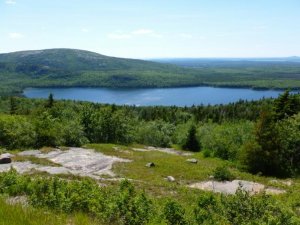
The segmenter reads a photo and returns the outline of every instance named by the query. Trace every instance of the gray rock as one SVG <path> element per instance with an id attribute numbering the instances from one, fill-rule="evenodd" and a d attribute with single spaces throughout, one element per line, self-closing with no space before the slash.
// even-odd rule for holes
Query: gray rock
<path id="1" fill-rule="evenodd" d="M 194 164 L 198 163 L 198 160 L 194 158 L 189 159 L 185 160 L 190 163 L 196 163 Z"/>
<path id="2" fill-rule="evenodd" d="M 169 182 L 175 182 L 175 178 L 172 176 L 168 176 L 167 179 Z"/>
<path id="3" fill-rule="evenodd" d="M 150 167 L 155 167 L 155 164 L 152 162 L 150 162 L 146 164 L 146 167 L 152 168 Z"/>
<path id="4" fill-rule="evenodd" d="M 12 162 L 11 157 L 11 155 L 9 154 L 4 154 L 0 155 L 0 164 L 8 164 Z"/>
<path id="5" fill-rule="evenodd" d="M 26 162 L 13 162 L 10 164 L 0 164 L 0 172 L 9 171 L 11 167 L 17 170 L 19 173 L 32 172 L 33 170 L 47 172 L 51 174 L 71 174 L 81 176 L 87 176 L 96 179 L 101 179 L 101 175 L 115 176 L 112 170 L 113 164 L 119 162 L 131 162 L 131 160 L 125 159 L 120 158 L 112 156 L 108 156 L 101 153 L 96 152 L 92 149 L 74 148 L 70 148 L 69 150 L 63 151 L 57 149 L 47 153 L 44 153 L 36 151 L 25 152 L 25 154 L 30 155 L 34 154 L 35 157 L 40 158 L 44 158 L 62 166 L 44 166 L 39 164 L 35 164 L 28 161 Z"/>
<path id="6" fill-rule="evenodd" d="M 41 151 L 39 150 L 26 150 L 28 151 L 23 151 L 19 153 L 18 154 L 18 155 L 23 156 L 37 156 L 41 154 Z"/>
<path id="7" fill-rule="evenodd" d="M 220 182 L 211 180 L 209 181 L 205 181 L 189 185 L 189 187 L 204 190 L 220 193 L 227 194 L 235 194 L 238 189 L 240 188 L 252 194 L 261 193 L 259 192 L 265 191 L 269 194 L 278 194 L 285 193 L 285 190 L 273 188 L 272 187 L 266 188 L 265 185 L 255 182 L 243 180 L 237 180 Z"/>

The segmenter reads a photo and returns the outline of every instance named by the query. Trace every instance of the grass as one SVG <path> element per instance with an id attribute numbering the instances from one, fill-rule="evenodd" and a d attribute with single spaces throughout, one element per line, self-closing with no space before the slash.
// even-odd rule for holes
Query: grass
<path id="1" fill-rule="evenodd" d="M 192 183 L 208 180 L 209 178 L 214 172 L 216 168 L 226 166 L 236 179 L 247 180 L 261 183 L 267 186 L 282 188 L 287 190 L 287 194 L 279 196 L 278 197 L 286 196 L 290 193 L 295 196 L 297 195 L 298 186 L 300 185 L 300 179 L 293 179 L 294 185 L 290 187 L 282 184 L 281 182 L 274 183 L 272 180 L 281 180 L 271 177 L 265 177 L 251 174 L 238 170 L 236 165 L 232 162 L 226 161 L 216 158 L 205 158 L 201 152 L 190 156 L 185 156 L 173 155 L 157 151 L 141 152 L 132 150 L 132 147 L 136 148 L 137 146 L 123 146 L 114 144 L 89 144 L 84 147 L 90 148 L 107 155 L 119 157 L 132 160 L 130 163 L 118 163 L 113 165 L 113 172 L 121 177 L 133 180 L 137 188 L 144 190 L 149 194 L 158 199 L 171 197 L 178 200 L 189 209 L 191 202 L 194 202 L 203 191 L 189 188 L 186 186 Z M 196 164 L 185 162 L 189 158 L 194 158 L 198 159 L 198 163 Z M 176 180 L 173 184 L 164 179 L 168 176 L 173 176 Z M 154 162 L 156 166 L 151 168 L 144 166 L 149 162 Z M 110 182 L 110 186 L 115 184 Z M 138 146 L 140 148 L 145 146 Z"/>
<path id="2" fill-rule="evenodd" d="M 286 189 L 287 193 L 275 197 L 283 203 L 294 209 L 295 212 L 299 211 L 300 217 L 300 179 L 293 179 L 293 185 L 289 187 L 281 183 L 283 180 L 275 179 L 280 182 L 271 182 L 276 178 L 268 177 L 264 177 L 239 171 L 234 163 L 215 158 L 205 158 L 201 152 L 190 156 L 173 155 L 157 151 L 148 151 L 144 152 L 134 151 L 133 148 L 143 148 L 146 146 L 138 145 L 125 146 L 113 144 L 89 144 L 83 147 L 93 149 L 104 154 L 132 160 L 130 163 L 117 163 L 113 165 L 113 171 L 117 177 L 131 179 L 137 190 L 144 190 L 153 200 L 160 211 L 167 198 L 175 199 L 185 208 L 187 215 L 191 215 L 192 219 L 193 209 L 197 203 L 197 200 L 203 191 L 187 187 L 189 184 L 206 180 L 213 174 L 216 168 L 226 166 L 233 175 L 238 179 L 248 180 L 257 182 L 271 186 Z M 42 224 L 46 225 L 51 224 L 83 225 L 88 224 L 94 225 L 100 223 L 91 220 L 88 215 L 79 214 L 71 215 L 58 214 L 42 209 L 34 209 L 30 207 L 25 208 L 18 205 L 8 205 L 4 200 L 0 198 L 0 225 L 5 224 Z M 49 165 L 48 159 L 41 159 L 29 156 L 16 156 L 15 160 L 31 161 L 38 164 Z M 99 181 L 115 189 L 119 186 L 119 181 L 107 180 L 109 181 Z M 81 180 L 82 178 L 77 176 L 63 175 L 59 175 L 62 179 Z M 185 160 L 189 158 L 194 158 L 198 159 L 198 164 L 189 163 Z M 144 165 L 149 162 L 154 162 L 156 166 L 150 169 Z M 168 176 L 172 176 L 177 180 L 174 182 L 169 182 L 164 179 Z M 43 176 L 51 176 L 48 174 L 39 174 Z M 13 223 L 6 223 L 12 219 Z M 33 176 L 38 176 L 38 174 L 33 174 Z M 176 148 L 180 151 L 180 147 Z"/>
<path id="3" fill-rule="evenodd" d="M 92 221 L 88 216 L 80 213 L 73 215 L 67 215 L 59 213 L 55 213 L 44 209 L 36 209 L 29 206 L 25 207 L 19 204 L 12 205 L 7 203 L 2 196 L 0 199 L 0 225 L 92 225 L 101 224 L 98 222 Z"/>

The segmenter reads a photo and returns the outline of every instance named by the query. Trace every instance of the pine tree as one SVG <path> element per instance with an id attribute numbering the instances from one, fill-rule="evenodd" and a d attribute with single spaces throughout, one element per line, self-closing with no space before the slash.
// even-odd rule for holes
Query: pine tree
<path id="1" fill-rule="evenodd" d="M 50 93 L 48 99 L 46 106 L 46 107 L 51 108 L 53 107 L 54 103 L 54 98 L 52 93 Z"/>
<path id="2" fill-rule="evenodd" d="M 197 132 L 196 127 L 195 125 L 192 125 L 189 130 L 188 133 L 187 139 L 183 146 L 183 149 L 192 151 L 196 152 L 201 150 L 200 149 L 201 147 L 196 135 Z"/>
<path id="3" fill-rule="evenodd" d="M 281 120 L 291 116 L 298 113 L 300 110 L 300 101 L 298 97 L 298 96 L 290 94 L 288 90 L 287 90 L 277 98 L 274 103 L 275 119 L 277 120 Z"/>
<path id="4" fill-rule="evenodd" d="M 17 104 L 16 97 L 12 96 L 10 98 L 10 113 L 11 115 L 16 114 L 17 108 Z"/>

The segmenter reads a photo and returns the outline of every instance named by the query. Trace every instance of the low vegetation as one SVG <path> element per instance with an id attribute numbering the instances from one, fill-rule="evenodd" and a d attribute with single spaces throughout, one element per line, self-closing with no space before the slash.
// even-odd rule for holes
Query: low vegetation
<path id="1" fill-rule="evenodd" d="M 237 191 L 236 195 L 230 196 L 215 195 L 207 193 L 201 193 L 195 203 L 188 207 L 183 207 L 179 202 L 165 198 L 157 200 L 140 191 L 137 191 L 131 183 L 126 180 L 121 182 L 118 189 L 114 189 L 107 187 L 100 188 L 95 181 L 87 179 L 79 181 L 67 181 L 56 177 L 52 178 L 31 177 L 19 175 L 13 170 L 0 175 L 0 193 L 10 195 L 8 196 L 27 195 L 30 203 L 34 206 L 40 208 L 46 208 L 61 213 L 87 213 L 100 223 L 109 224 L 201 224 L 270 224 L 299 224 L 300 220 L 295 213 L 277 200 L 264 194 L 251 196 L 246 192 L 241 190 Z"/>

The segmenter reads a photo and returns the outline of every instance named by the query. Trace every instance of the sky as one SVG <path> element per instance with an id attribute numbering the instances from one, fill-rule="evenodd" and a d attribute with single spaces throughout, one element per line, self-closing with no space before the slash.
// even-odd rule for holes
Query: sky
<path id="1" fill-rule="evenodd" d="M 133 58 L 187 58 L 210 57 L 273 57 L 300 56 L 300 0 L 104 0 L 0 0 L 0 53 L 27 50 L 32 50 L 54 48 L 70 48 L 87 50 L 110 56 Z"/>

